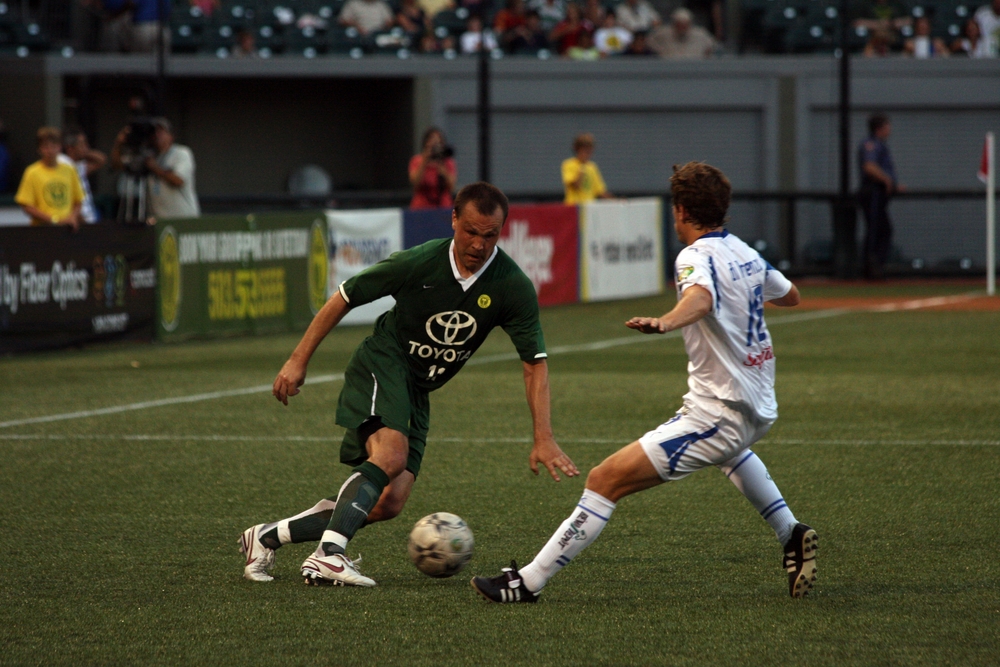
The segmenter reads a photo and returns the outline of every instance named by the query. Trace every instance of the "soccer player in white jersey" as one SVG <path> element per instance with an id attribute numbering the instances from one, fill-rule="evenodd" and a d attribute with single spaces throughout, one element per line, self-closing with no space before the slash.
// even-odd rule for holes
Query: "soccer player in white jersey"
<path id="1" fill-rule="evenodd" d="M 690 162 L 675 170 L 671 182 L 675 231 L 686 247 L 679 253 L 675 264 L 678 304 L 662 317 L 633 317 L 625 326 L 650 335 L 682 328 L 689 364 L 689 389 L 676 416 L 607 458 L 589 473 L 582 499 L 530 564 L 518 570 L 515 561 L 497 577 L 474 577 L 471 584 L 483 597 L 494 602 L 536 602 L 547 581 L 599 536 L 621 498 L 669 481 L 675 481 L 703 468 L 714 465 L 730 479 L 774 530 L 784 549 L 783 565 L 788 573 L 789 593 L 794 599 L 807 595 L 816 578 L 817 532 L 796 520 L 761 460 L 749 448 L 766 434 L 778 416 L 774 390 L 775 356 L 763 315 L 765 301 L 780 306 L 796 306 L 800 299 L 797 288 L 748 245 L 724 229 L 731 191 L 730 182 L 720 170 L 704 163 Z"/>

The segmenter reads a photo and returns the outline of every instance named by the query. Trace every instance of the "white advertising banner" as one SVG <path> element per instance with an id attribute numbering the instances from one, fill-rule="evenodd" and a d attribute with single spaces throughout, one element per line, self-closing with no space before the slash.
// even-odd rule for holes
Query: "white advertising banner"
<path id="1" fill-rule="evenodd" d="M 662 201 L 659 197 L 627 200 L 598 201 L 580 205 L 581 223 L 581 292 L 583 302 L 636 297 L 663 293 L 663 268 Z"/>
<path id="2" fill-rule="evenodd" d="M 395 208 L 357 211 L 328 210 L 326 214 L 328 223 L 330 250 L 329 276 L 327 293 L 331 296 L 341 283 L 403 248 L 403 233 L 402 210 Z M 343 319 L 341 324 L 369 324 L 374 322 L 378 316 L 390 309 L 395 303 L 393 297 L 385 297 L 369 304 L 351 309 Z"/>

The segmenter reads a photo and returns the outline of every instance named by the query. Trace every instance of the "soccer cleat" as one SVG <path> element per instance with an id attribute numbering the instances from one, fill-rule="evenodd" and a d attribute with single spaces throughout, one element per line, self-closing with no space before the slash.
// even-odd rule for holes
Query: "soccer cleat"
<path id="1" fill-rule="evenodd" d="M 274 578 L 267 573 L 274 565 L 275 551 L 259 543 L 260 530 L 265 524 L 259 524 L 244 531 L 238 541 L 240 553 L 245 554 L 246 558 L 244 573 L 244 578 L 253 581 L 268 582 Z"/>
<path id="2" fill-rule="evenodd" d="M 789 591 L 791 597 L 798 598 L 805 597 L 813 587 L 817 577 L 816 554 L 818 543 L 818 537 L 815 531 L 806 524 L 798 523 L 794 528 L 791 536 L 784 548 L 783 566 L 788 573 Z"/>
<path id="3" fill-rule="evenodd" d="M 355 563 L 341 553 L 328 556 L 323 555 L 322 551 L 319 550 L 304 561 L 301 567 L 301 572 L 306 585 L 350 586 L 371 587 L 376 586 L 376 582 L 370 578 L 364 576 L 359 572 Z"/>
<path id="4" fill-rule="evenodd" d="M 471 585 L 482 597 L 491 602 L 502 603 L 536 603 L 541 595 L 532 592 L 525 586 L 517 568 L 516 562 L 512 560 L 510 568 L 502 568 L 502 573 L 498 576 L 490 578 L 476 576 L 471 581 Z"/>

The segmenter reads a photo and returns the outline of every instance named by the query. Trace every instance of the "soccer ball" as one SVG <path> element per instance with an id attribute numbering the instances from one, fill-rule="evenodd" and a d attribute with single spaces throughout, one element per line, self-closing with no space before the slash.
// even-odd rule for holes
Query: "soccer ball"
<path id="1" fill-rule="evenodd" d="M 461 518 L 451 513 L 439 512 L 424 517 L 416 523 L 409 536 L 408 551 L 411 560 L 420 571 L 429 576 L 439 578 L 451 577 L 463 569 L 473 555 L 474 539 L 471 531 Z"/>

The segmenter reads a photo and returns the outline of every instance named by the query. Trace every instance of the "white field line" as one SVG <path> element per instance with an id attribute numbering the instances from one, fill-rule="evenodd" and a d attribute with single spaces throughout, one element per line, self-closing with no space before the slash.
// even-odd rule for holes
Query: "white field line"
<path id="1" fill-rule="evenodd" d="M 5 421 L 0 423 L 0 428 L 52 422 L 122 413 L 130 411 L 268 392 L 272 390 L 272 384 L 154 400 L 90 410 Z M 620 346 L 680 337 L 681 331 L 673 331 L 660 336 L 652 335 L 647 336 L 635 335 L 582 344 L 555 346 L 548 350 L 549 355 L 566 354 L 601 350 Z M 866 309 L 875 312 L 888 312 L 926 308 L 976 298 L 981 292 L 973 292 L 949 297 L 938 297 L 887 304 Z M 834 308 L 772 318 L 768 326 L 814 320 L 843 315 L 853 311 L 843 308 Z M 519 358 L 516 353 L 502 353 L 470 359 L 466 366 L 472 366 L 505 361 L 513 361 Z M 343 372 L 307 378 L 306 384 L 317 384 L 344 380 Z"/>
<path id="2" fill-rule="evenodd" d="M 339 440 L 339 436 L 267 436 L 164 434 L 141 435 L 137 434 L 0 434 L 0 441 L 121 441 L 144 442 L 179 442 L 183 441 L 206 442 L 332 442 Z M 924 440 L 832 439 L 791 439 L 777 438 L 760 441 L 759 445 L 806 445 L 841 446 L 1000 446 L 1000 440 L 955 440 L 933 439 Z M 463 437 L 446 436 L 432 438 L 433 442 L 471 444 L 531 444 L 531 438 Z M 571 444 L 627 444 L 627 438 L 559 438 L 559 442 Z"/>

